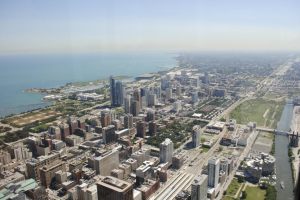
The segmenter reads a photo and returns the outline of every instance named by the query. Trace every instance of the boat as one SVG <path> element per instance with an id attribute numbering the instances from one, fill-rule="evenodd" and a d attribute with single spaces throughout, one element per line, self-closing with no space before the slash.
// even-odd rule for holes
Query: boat
<path id="1" fill-rule="evenodd" d="M 285 188 L 284 183 L 282 180 L 280 183 L 281 188 L 284 189 Z"/>

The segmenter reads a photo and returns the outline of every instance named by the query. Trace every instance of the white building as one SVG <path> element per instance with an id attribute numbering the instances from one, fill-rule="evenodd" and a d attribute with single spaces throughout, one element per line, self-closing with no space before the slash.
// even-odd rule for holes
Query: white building
<path id="1" fill-rule="evenodd" d="M 77 186 L 77 190 L 78 200 L 96 200 L 98 199 L 97 190 L 97 186 L 95 184 L 89 187 L 88 186 L 86 183 L 82 183 L 82 184 Z"/>
<path id="2" fill-rule="evenodd" d="M 214 188 L 218 185 L 219 179 L 220 160 L 216 158 L 213 158 L 208 161 L 208 186 Z"/>
<path id="3" fill-rule="evenodd" d="M 100 156 L 91 159 L 93 163 L 94 161 L 94 166 L 93 168 L 96 172 L 96 174 L 99 174 L 103 176 L 107 176 L 111 174 L 111 172 L 113 169 L 117 169 L 119 166 L 119 151 L 114 149 L 114 150 L 106 152 Z"/>
<path id="4" fill-rule="evenodd" d="M 172 164 L 173 148 L 174 150 L 173 143 L 169 138 L 166 138 L 165 141 L 160 144 L 160 162 L 162 163 L 166 163 L 168 162 L 170 166 Z"/>
<path id="5" fill-rule="evenodd" d="M 201 128 L 199 125 L 197 125 L 193 127 L 192 136 L 192 143 L 194 148 L 198 147 L 200 144 Z"/>
<path id="6" fill-rule="evenodd" d="M 195 178 L 191 186 L 191 200 L 207 200 L 207 192 L 208 176 L 204 174 L 203 174 L 196 177 Z"/>

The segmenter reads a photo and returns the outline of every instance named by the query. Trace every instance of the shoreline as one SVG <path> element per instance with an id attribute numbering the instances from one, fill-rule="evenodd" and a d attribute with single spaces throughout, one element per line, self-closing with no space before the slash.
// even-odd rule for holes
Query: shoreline
<path id="1" fill-rule="evenodd" d="M 53 99 L 54 100 L 49 100 L 43 99 L 45 96 L 50 95 L 66 95 L 64 96 L 75 92 L 66 92 L 67 90 L 75 87 L 76 88 L 80 88 L 92 86 L 96 86 L 102 83 L 101 88 L 102 88 L 108 83 L 109 75 L 108 77 L 100 79 L 88 81 L 78 82 L 68 82 L 61 86 L 50 88 L 29 88 L 22 91 L 24 92 L 34 94 L 39 94 L 43 96 L 42 100 L 41 98 L 41 103 L 51 102 L 51 105 L 46 105 L 39 108 L 29 109 L 25 111 L 21 112 L 13 113 L 3 116 L 0 115 L 0 120 L 2 120 L 13 117 L 27 114 L 33 112 L 45 109 L 46 108 L 50 108 L 59 100 Z M 175 66 L 171 66 L 167 68 L 164 68 L 164 70 L 160 70 L 155 72 L 146 72 L 138 76 L 132 76 L 120 75 L 114 76 L 122 80 L 130 80 L 130 82 L 136 82 L 135 78 L 146 74 L 158 74 L 162 75 L 177 69 L 181 67 L 178 66 L 178 62 L 175 58 L 176 62 Z"/>

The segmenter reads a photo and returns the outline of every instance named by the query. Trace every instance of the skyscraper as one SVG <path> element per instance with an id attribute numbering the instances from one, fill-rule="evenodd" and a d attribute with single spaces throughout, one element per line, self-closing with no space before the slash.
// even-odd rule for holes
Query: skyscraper
<path id="1" fill-rule="evenodd" d="M 121 81 L 119 80 L 117 80 L 111 76 L 110 79 L 110 91 L 111 105 L 114 106 L 122 106 L 124 101 L 124 87 Z"/>
<path id="2" fill-rule="evenodd" d="M 167 163 L 172 164 L 173 148 L 174 148 L 173 146 L 173 142 L 168 138 L 166 138 L 165 141 L 160 144 L 160 162 L 162 163 L 164 163 L 169 162 Z"/>
<path id="3" fill-rule="evenodd" d="M 199 125 L 197 125 L 193 127 L 192 136 L 192 143 L 194 148 L 198 147 L 200 144 L 201 128 Z"/>
<path id="4" fill-rule="evenodd" d="M 124 117 L 124 127 L 130 129 L 133 127 L 133 115 L 131 114 L 126 114 Z"/>
<path id="5" fill-rule="evenodd" d="M 149 94 L 147 102 L 148 102 L 148 106 L 155 106 L 157 103 L 157 95 L 155 94 Z"/>
<path id="6" fill-rule="evenodd" d="M 166 95 L 166 100 L 170 100 L 173 96 L 172 88 L 166 88 L 166 92 L 165 97 Z"/>
<path id="7" fill-rule="evenodd" d="M 150 123 L 149 121 L 149 135 L 151 136 L 155 136 L 157 131 L 157 125 L 155 121 L 151 121 Z"/>
<path id="8" fill-rule="evenodd" d="M 147 112 L 147 117 L 146 118 L 147 122 L 151 121 L 155 121 L 155 111 L 152 109 L 148 109 Z"/>
<path id="9" fill-rule="evenodd" d="M 191 200 L 207 200 L 207 190 L 208 176 L 204 174 L 198 176 L 196 176 L 191 186 Z"/>
<path id="10" fill-rule="evenodd" d="M 102 130 L 103 142 L 104 144 L 108 144 L 116 141 L 115 128 L 115 126 L 114 125 L 110 125 L 108 126 L 103 128 Z"/>
<path id="11" fill-rule="evenodd" d="M 131 111 L 131 98 L 132 100 L 131 95 L 127 95 L 124 100 L 124 109 L 125 113 L 130 113 Z"/>
<path id="12" fill-rule="evenodd" d="M 192 102 L 193 104 L 197 103 L 199 99 L 198 96 L 198 91 L 194 91 L 193 93 L 192 91 Z"/>
<path id="13" fill-rule="evenodd" d="M 104 110 L 102 111 L 101 112 L 101 125 L 102 127 L 106 127 L 111 124 L 111 115 L 109 111 L 105 110 Z"/>
<path id="14" fill-rule="evenodd" d="M 131 112 L 133 116 L 137 116 L 139 114 L 140 110 L 140 103 L 137 101 L 133 101 L 131 104 Z"/>
<path id="15" fill-rule="evenodd" d="M 133 97 L 134 101 L 138 102 L 139 108 L 137 109 L 140 109 L 142 105 L 141 94 L 139 89 L 135 89 L 133 93 Z"/>
<path id="16" fill-rule="evenodd" d="M 208 186 L 210 187 L 214 187 L 212 188 L 216 187 L 219 181 L 219 174 L 220 164 L 220 160 L 216 158 L 213 158 L 208 161 Z"/>
<path id="17" fill-rule="evenodd" d="M 146 135 L 146 123 L 143 121 L 139 121 L 136 123 L 137 137 L 144 138 Z"/>

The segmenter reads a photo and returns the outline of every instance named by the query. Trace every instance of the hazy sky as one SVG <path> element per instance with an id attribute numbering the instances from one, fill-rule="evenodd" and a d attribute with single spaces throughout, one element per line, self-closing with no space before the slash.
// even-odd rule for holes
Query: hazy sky
<path id="1" fill-rule="evenodd" d="M 111 0 L 104 1 L 100 0 L 17 0 L 0 0 L 0 53 L 45 52 L 81 52 L 114 51 L 161 50 L 173 51 L 198 50 L 300 50 L 300 0 L 121 0 L 117 1 Z"/>

